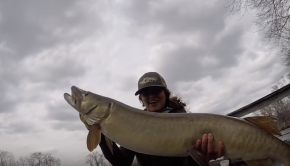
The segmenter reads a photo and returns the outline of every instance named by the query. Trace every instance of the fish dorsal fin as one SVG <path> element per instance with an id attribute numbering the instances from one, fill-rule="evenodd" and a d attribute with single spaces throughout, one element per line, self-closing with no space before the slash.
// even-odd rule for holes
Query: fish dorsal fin
<path id="1" fill-rule="evenodd" d="M 98 125 L 92 125 L 89 130 L 89 132 L 87 138 L 87 147 L 90 152 L 94 150 L 97 147 L 101 140 L 101 133 L 100 126 Z"/>
<path id="2" fill-rule="evenodd" d="M 254 117 L 249 117 L 243 118 L 247 121 L 267 131 L 271 133 L 272 134 L 281 136 L 281 134 L 279 130 L 276 121 L 275 123 L 276 119 L 275 118 L 268 116 L 256 116 Z"/>

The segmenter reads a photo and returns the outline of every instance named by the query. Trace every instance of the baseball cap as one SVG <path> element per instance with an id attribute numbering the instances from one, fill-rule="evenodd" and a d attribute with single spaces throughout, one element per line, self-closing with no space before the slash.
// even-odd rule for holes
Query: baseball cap
<path id="1" fill-rule="evenodd" d="M 162 87 L 167 88 L 167 87 L 166 83 L 164 79 L 159 73 L 155 72 L 148 72 L 146 73 L 139 79 L 138 84 L 138 90 L 135 94 L 135 96 L 141 93 L 140 92 L 140 91 L 145 88 L 150 87 Z"/>

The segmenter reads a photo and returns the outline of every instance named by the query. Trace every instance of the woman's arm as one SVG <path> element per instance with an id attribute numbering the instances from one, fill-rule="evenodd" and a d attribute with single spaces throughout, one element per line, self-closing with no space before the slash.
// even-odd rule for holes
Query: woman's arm
<path id="1" fill-rule="evenodd" d="M 135 155 L 135 152 L 130 150 L 123 147 L 118 147 L 113 141 L 113 155 L 111 152 L 109 148 L 106 143 L 105 138 L 105 137 L 102 133 L 101 136 L 101 141 L 99 145 L 106 159 L 114 166 L 119 166 L 117 165 L 124 166 L 131 166 L 132 163 Z"/>

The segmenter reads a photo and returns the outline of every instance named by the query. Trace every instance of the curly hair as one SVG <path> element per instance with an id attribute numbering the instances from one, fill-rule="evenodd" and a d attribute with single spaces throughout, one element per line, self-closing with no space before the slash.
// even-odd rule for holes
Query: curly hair
<path id="1" fill-rule="evenodd" d="M 186 108 L 186 103 L 182 101 L 180 97 L 175 95 L 172 95 L 172 93 L 169 89 L 165 88 L 164 89 L 165 94 L 166 98 L 166 103 L 164 104 L 168 107 L 172 107 L 171 108 L 179 110 L 181 112 L 186 112 L 185 106 Z M 141 95 L 139 95 L 139 100 L 143 107 L 145 107 L 145 106 L 142 100 L 141 99 Z M 147 110 L 146 108 L 143 110 Z"/>

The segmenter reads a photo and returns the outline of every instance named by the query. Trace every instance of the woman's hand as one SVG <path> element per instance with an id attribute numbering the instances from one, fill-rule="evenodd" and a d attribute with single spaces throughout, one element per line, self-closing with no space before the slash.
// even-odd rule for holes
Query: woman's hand
<path id="1" fill-rule="evenodd" d="M 200 152 L 205 156 L 207 161 L 209 162 L 209 161 L 214 159 L 214 160 L 218 158 L 223 156 L 224 154 L 224 146 L 223 142 L 220 141 L 218 144 L 218 150 L 219 151 L 215 152 L 215 144 L 213 135 L 210 133 L 208 134 L 204 134 L 201 140 L 200 139 L 196 141 L 196 143 L 194 147 L 194 149 L 198 150 Z"/>

